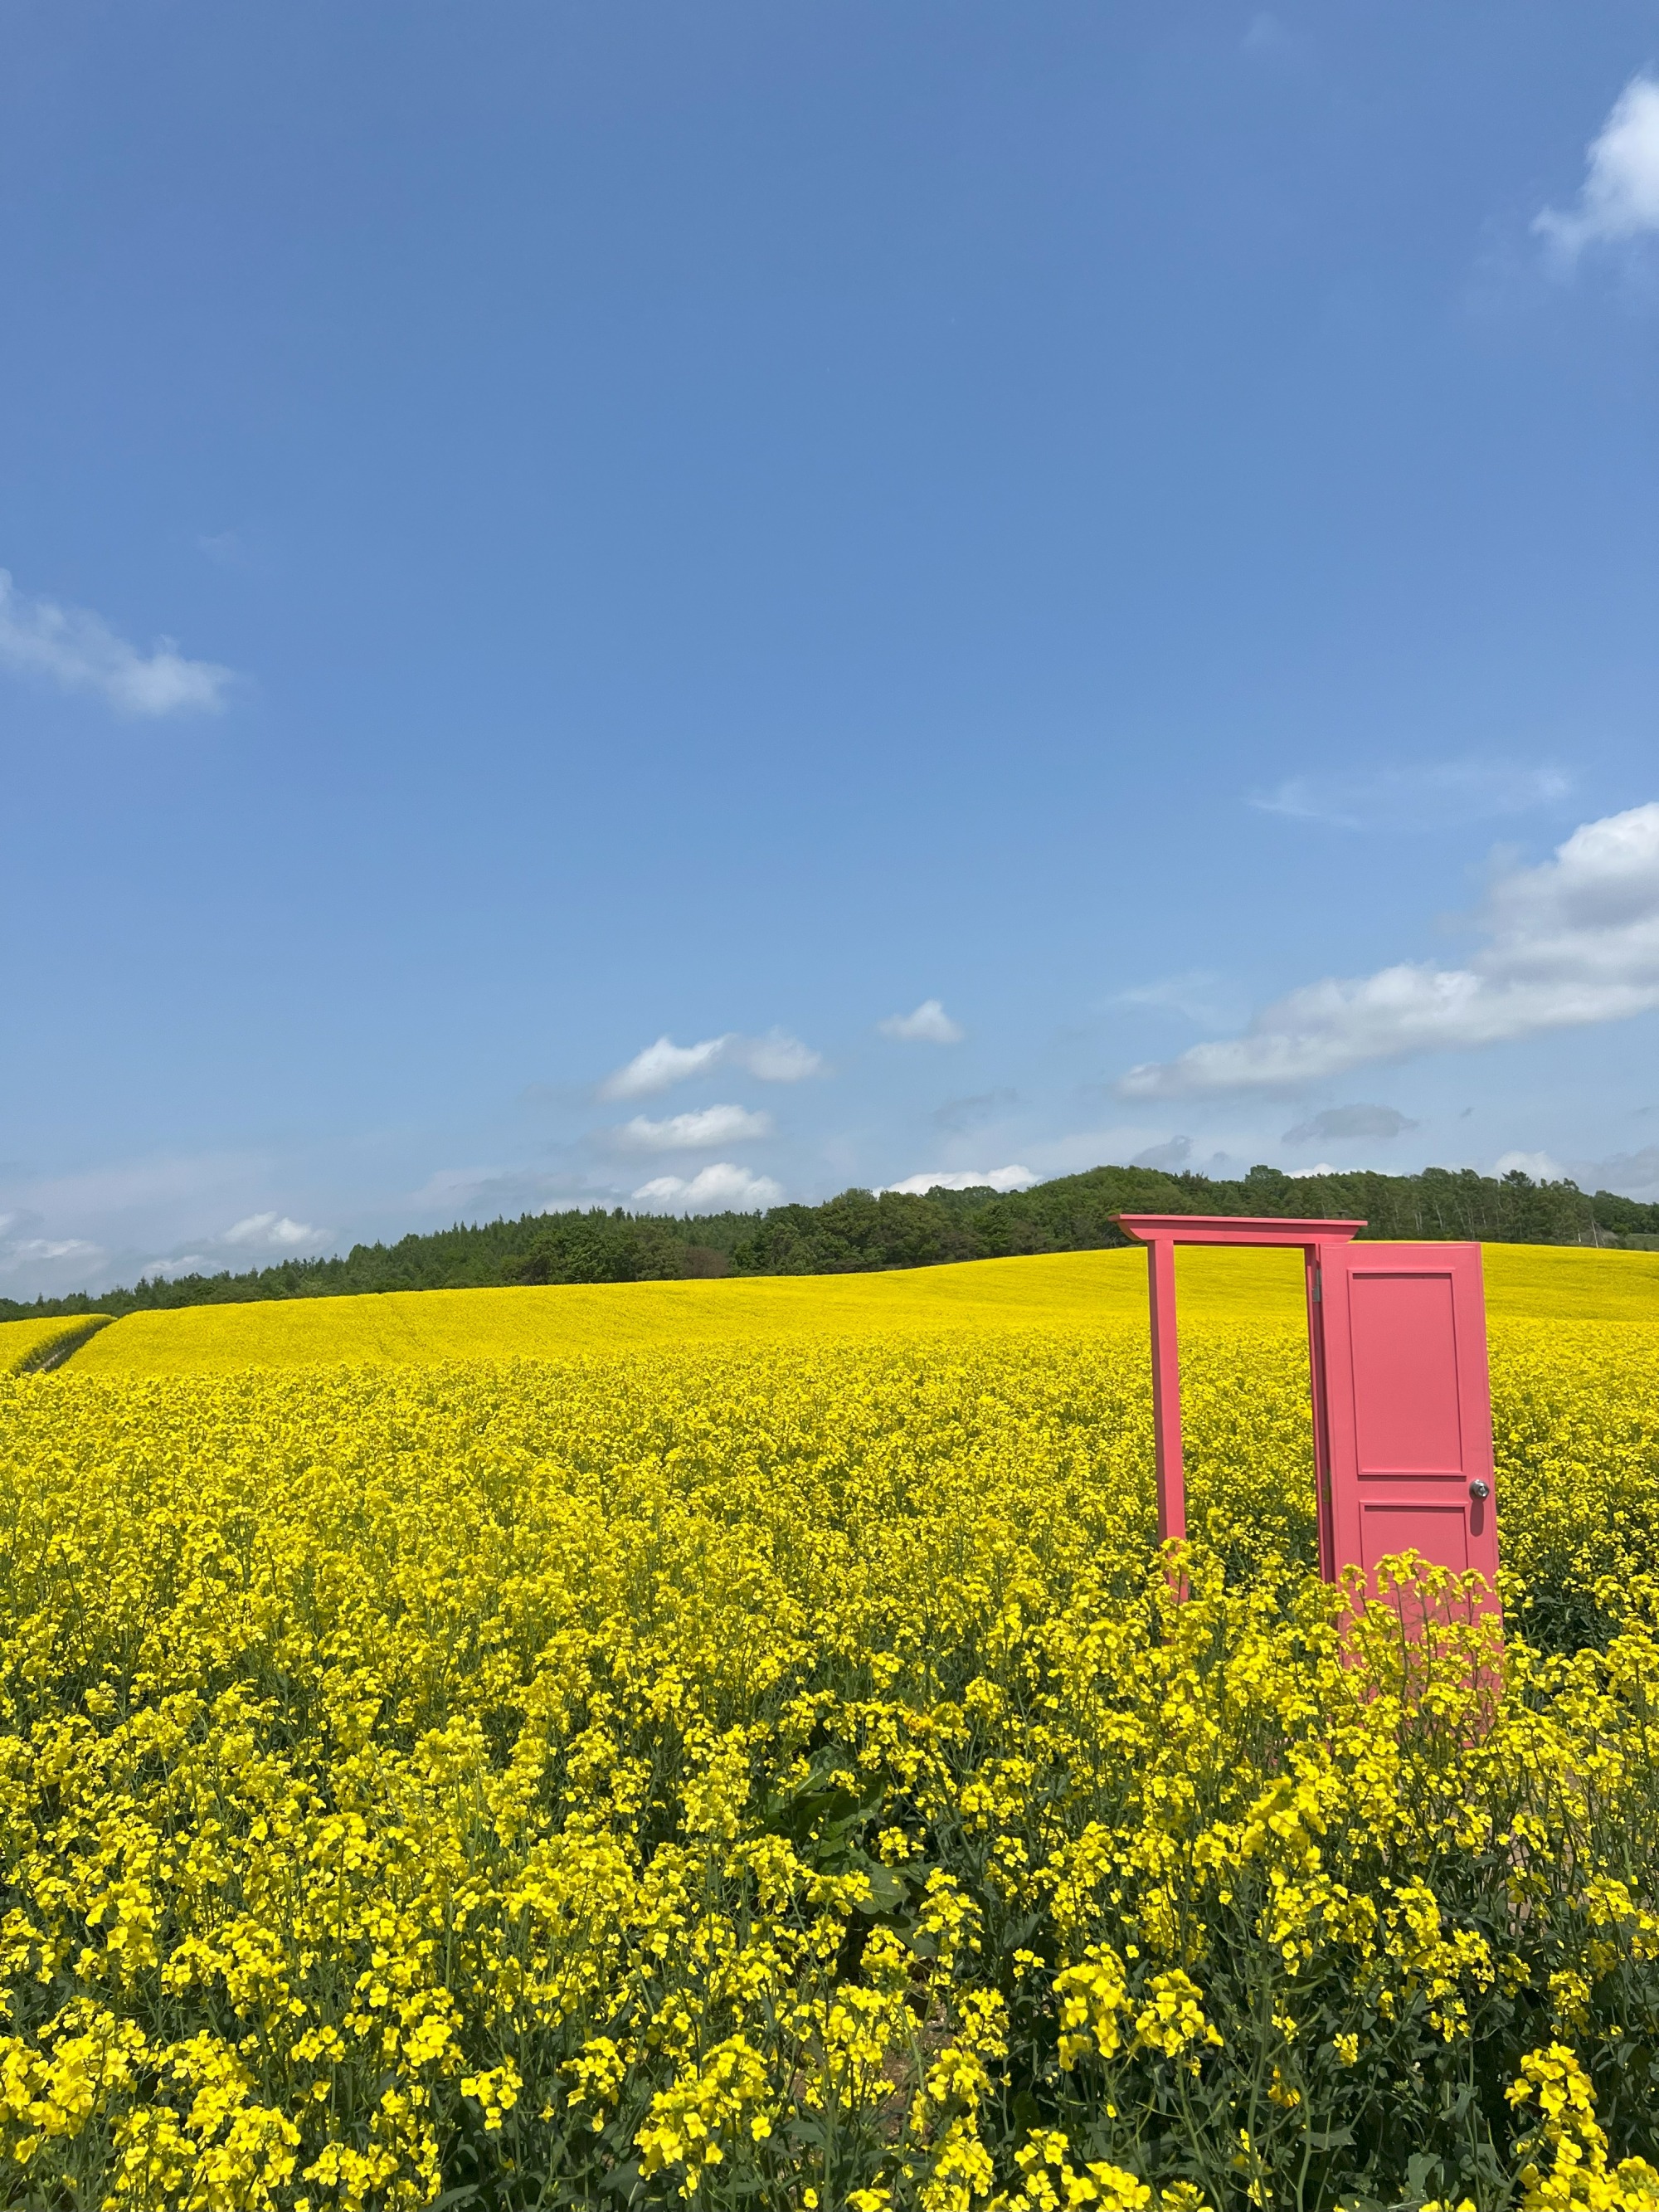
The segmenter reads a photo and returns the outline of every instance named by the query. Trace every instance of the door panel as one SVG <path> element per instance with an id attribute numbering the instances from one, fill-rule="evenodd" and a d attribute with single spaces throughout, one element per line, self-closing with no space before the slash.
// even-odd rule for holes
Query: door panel
<path id="1" fill-rule="evenodd" d="M 1360 1517 L 1362 1562 L 1368 1572 L 1384 1557 L 1413 1547 L 1430 1560 L 1462 1572 L 1469 1566 L 1467 1516 L 1460 1507 L 1376 1503 L 1363 1500 Z"/>
<path id="2" fill-rule="evenodd" d="M 1357 1466 L 1361 1478 L 1398 1473 L 1461 1474 L 1463 1447 L 1453 1285 L 1445 1273 L 1380 1274 L 1367 1271 L 1350 1277 Z"/>
<path id="3" fill-rule="evenodd" d="M 1475 1569 L 1495 1583 L 1498 1558 L 1484 1307 L 1479 1246 L 1370 1244 L 1320 1247 L 1316 1310 L 1326 1402 L 1323 1439 L 1329 1502 L 1328 1572 L 1357 1564 L 1370 1573 L 1382 1557 L 1408 1548 L 1453 1570 Z"/>

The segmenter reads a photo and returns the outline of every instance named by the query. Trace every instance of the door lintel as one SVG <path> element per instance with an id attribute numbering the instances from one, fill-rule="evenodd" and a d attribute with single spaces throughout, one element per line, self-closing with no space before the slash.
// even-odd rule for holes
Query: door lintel
<path id="1" fill-rule="evenodd" d="M 1118 1212 L 1109 1216 L 1120 1229 L 1136 1240 L 1149 1244 L 1161 1241 L 1188 1244 L 1308 1247 L 1322 1243 L 1348 1242 L 1367 1225 L 1366 1220 L 1279 1217 L 1247 1217 L 1158 1214 Z"/>
<path id="2" fill-rule="evenodd" d="M 1159 1543 L 1184 1541 L 1187 1534 L 1174 1255 L 1176 1244 L 1297 1248 L 1304 1250 L 1307 1284 L 1316 1455 L 1322 1485 L 1324 1481 L 1322 1376 L 1319 1368 L 1319 1334 L 1314 1324 L 1314 1304 L 1319 1297 L 1317 1253 L 1323 1245 L 1346 1243 L 1368 1225 L 1365 1220 L 1116 1212 L 1109 1216 L 1120 1229 L 1147 1247 L 1155 1445 L 1158 1533 Z M 1321 1496 L 1322 1551 L 1328 1539 L 1329 1516 Z"/>

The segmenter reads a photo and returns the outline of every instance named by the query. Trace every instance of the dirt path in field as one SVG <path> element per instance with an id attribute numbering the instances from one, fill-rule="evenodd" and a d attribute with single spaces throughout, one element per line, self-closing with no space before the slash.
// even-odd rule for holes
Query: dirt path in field
<path id="1" fill-rule="evenodd" d="M 88 1318 L 85 1324 L 51 1341 L 17 1370 L 18 1373 L 38 1374 L 53 1370 L 62 1366 L 94 1335 L 109 1324 L 113 1316 L 100 1316 Z"/>

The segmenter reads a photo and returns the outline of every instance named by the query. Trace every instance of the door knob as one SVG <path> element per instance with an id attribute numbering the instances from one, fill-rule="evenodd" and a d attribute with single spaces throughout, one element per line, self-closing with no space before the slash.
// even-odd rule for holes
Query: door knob
<path id="1" fill-rule="evenodd" d="M 1469 1483 L 1469 1496 L 1476 1501 L 1486 1499 L 1491 1494 L 1491 1486 L 1483 1480 L 1477 1479 Z"/>

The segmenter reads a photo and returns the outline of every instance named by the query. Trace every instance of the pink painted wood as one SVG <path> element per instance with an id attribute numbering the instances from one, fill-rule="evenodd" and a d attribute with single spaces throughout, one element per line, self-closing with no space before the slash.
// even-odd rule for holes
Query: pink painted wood
<path id="1" fill-rule="evenodd" d="M 1319 1253 L 1328 1246 L 1337 1249 L 1367 1224 L 1362 1220 L 1304 1219 L 1263 1217 L 1213 1217 L 1118 1212 L 1111 1217 L 1125 1232 L 1148 1245 L 1158 1541 L 1185 1540 L 1186 1522 L 1174 1255 L 1177 1243 L 1296 1247 L 1305 1251 L 1311 1345 L 1317 1341 L 1314 1310 Z M 1320 1354 L 1312 1355 L 1316 1456 L 1318 1468 L 1322 1572 L 1334 1579 L 1334 1568 L 1327 1560 L 1329 1527 L 1328 1474 L 1319 1444 L 1324 1415 Z"/>
<path id="2" fill-rule="evenodd" d="M 1304 1255 L 1321 1572 L 1334 1582 L 1350 1564 L 1370 1574 L 1381 1557 L 1412 1547 L 1437 1565 L 1480 1571 L 1494 1590 L 1498 1558 L 1480 1249 L 1477 1244 L 1352 1243 L 1364 1221 L 1117 1213 L 1118 1226 L 1148 1246 L 1159 1540 L 1182 1540 L 1186 1529 L 1174 1256 L 1177 1243 L 1300 1247 Z"/>
<path id="3" fill-rule="evenodd" d="M 1318 1254 L 1318 1317 L 1312 1340 L 1320 1348 L 1326 1421 L 1322 1451 L 1328 1487 L 1329 1576 L 1354 1563 L 1370 1576 L 1380 1558 L 1413 1547 L 1427 1559 L 1458 1571 L 1477 1569 L 1494 1592 L 1498 1561 L 1493 1457 L 1481 1261 L 1479 1245 L 1370 1243 L 1328 1247 Z"/>

